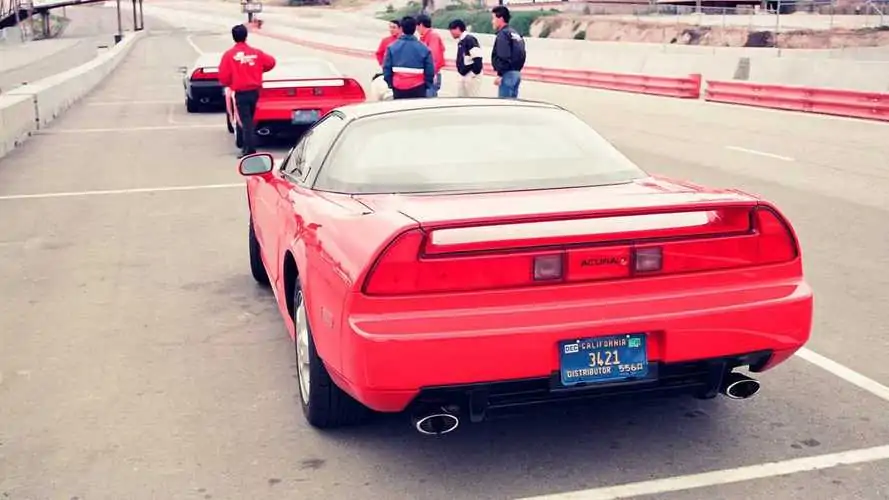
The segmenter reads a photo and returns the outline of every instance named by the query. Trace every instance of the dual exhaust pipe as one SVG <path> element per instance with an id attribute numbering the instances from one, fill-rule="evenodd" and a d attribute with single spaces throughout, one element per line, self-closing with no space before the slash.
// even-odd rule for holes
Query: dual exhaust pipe
<path id="1" fill-rule="evenodd" d="M 457 415 L 459 408 L 451 407 L 447 408 L 443 407 L 436 410 L 419 412 L 412 417 L 412 424 L 416 431 L 424 435 L 434 436 L 447 434 L 457 429 L 461 422 Z M 719 392 L 730 399 L 741 400 L 750 398 L 760 391 L 761 384 L 757 380 L 737 372 L 729 372 L 724 378 Z"/>
<path id="2" fill-rule="evenodd" d="M 413 427 L 420 433 L 426 435 L 443 435 L 451 432 L 457 429 L 460 423 L 459 417 L 455 414 L 458 412 L 445 408 L 441 408 L 435 411 L 428 411 L 415 414 L 412 418 Z"/>
<path id="3" fill-rule="evenodd" d="M 758 381 L 740 373 L 730 372 L 724 378 L 719 392 L 731 399 L 740 400 L 749 398 L 756 394 L 759 390 L 761 385 Z"/>
<path id="4" fill-rule="evenodd" d="M 204 97 L 198 100 L 202 104 L 207 104 L 210 102 L 210 98 L 206 97 Z"/>
<path id="5" fill-rule="evenodd" d="M 267 127 L 261 127 L 256 130 L 257 135 L 265 137 L 265 136 L 269 136 L 271 134 L 271 130 Z"/>

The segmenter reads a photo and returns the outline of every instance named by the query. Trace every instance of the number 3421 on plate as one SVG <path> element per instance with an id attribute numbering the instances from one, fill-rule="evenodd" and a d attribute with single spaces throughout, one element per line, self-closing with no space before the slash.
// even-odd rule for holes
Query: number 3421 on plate
<path id="1" fill-rule="evenodd" d="M 647 350 L 645 334 L 627 334 L 623 335 L 590 338 L 571 341 L 564 341 L 559 344 L 561 381 L 563 385 L 575 385 L 583 383 L 593 383 L 610 382 L 645 377 L 648 372 Z"/>

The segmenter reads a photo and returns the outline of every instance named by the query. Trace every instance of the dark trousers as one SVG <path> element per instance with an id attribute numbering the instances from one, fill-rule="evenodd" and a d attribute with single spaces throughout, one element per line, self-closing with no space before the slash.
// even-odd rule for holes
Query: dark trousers
<path id="1" fill-rule="evenodd" d="M 421 98 L 427 97 L 427 90 L 425 84 L 413 88 L 407 89 L 397 89 L 393 88 L 393 99 Z"/>
<path id="2" fill-rule="evenodd" d="M 254 116 L 259 97 L 259 90 L 252 90 L 248 91 L 239 91 L 235 92 L 235 103 L 242 130 L 242 153 L 247 154 L 252 154 L 256 152 L 255 147 L 255 131 Z"/>

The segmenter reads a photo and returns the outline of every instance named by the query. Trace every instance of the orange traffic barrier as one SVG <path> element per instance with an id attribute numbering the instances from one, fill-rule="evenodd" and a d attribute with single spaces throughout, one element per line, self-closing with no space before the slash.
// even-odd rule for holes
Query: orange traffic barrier
<path id="1" fill-rule="evenodd" d="M 700 74 L 693 74 L 686 77 L 664 77 L 630 74 L 598 72 L 581 70 L 548 68 L 527 66 L 522 71 L 522 80 L 527 80 L 587 87 L 664 96 L 696 99 L 700 97 L 702 79 Z M 264 32 L 263 35 L 287 41 L 310 48 L 357 57 L 374 58 L 374 52 L 370 50 L 358 49 L 336 46 L 286 35 Z M 490 64 L 486 64 L 484 73 L 490 75 L 496 74 Z M 447 60 L 446 69 L 452 70 L 455 66 L 454 60 Z M 260 27 L 251 24 L 250 31 L 260 31 Z"/>
<path id="2" fill-rule="evenodd" d="M 889 94 L 857 91 L 761 84 L 744 82 L 707 81 L 704 98 L 708 101 L 804 112 L 889 121 Z"/>

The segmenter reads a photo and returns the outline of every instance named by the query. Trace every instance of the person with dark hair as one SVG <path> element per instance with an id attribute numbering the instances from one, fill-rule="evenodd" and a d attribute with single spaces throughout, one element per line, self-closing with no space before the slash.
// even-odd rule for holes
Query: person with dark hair
<path id="1" fill-rule="evenodd" d="M 258 101 L 264 73 L 273 69 L 276 64 L 275 58 L 256 48 L 249 46 L 246 42 L 248 32 L 246 27 L 241 24 L 233 27 L 231 32 L 235 45 L 224 53 L 221 58 L 218 75 L 219 83 L 234 92 L 235 106 L 242 133 L 242 147 L 241 156 L 256 153 L 255 147 L 254 116 Z"/>
<path id="2" fill-rule="evenodd" d="M 383 77 L 388 85 L 393 91 L 393 99 L 412 98 L 428 98 L 427 89 L 432 87 L 435 73 L 431 53 L 428 47 L 418 40 L 415 34 L 417 27 L 417 22 L 413 17 L 407 16 L 401 19 L 402 35 L 386 49 L 383 66 Z"/>
<path id="3" fill-rule="evenodd" d="M 497 74 L 494 84 L 498 86 L 498 98 L 517 98 L 521 79 L 521 71 L 524 66 L 526 58 L 525 42 L 521 35 L 509 25 L 511 15 L 507 7 L 500 5 L 492 8 L 492 25 L 496 31 L 495 40 L 491 58 L 491 63 Z"/>
<path id="4" fill-rule="evenodd" d="M 449 30 L 453 38 L 457 40 L 456 69 L 460 77 L 458 85 L 458 97 L 475 97 L 479 96 L 483 66 L 482 55 L 480 45 L 476 37 L 466 32 L 466 25 L 461 19 L 455 19 L 449 23 Z"/>
<path id="5" fill-rule="evenodd" d="M 417 15 L 417 29 L 420 41 L 430 49 L 432 55 L 434 72 L 435 73 L 433 85 L 427 91 L 427 97 L 437 97 L 439 91 L 441 87 L 441 71 L 445 64 L 445 48 L 442 39 L 432 28 L 432 22 L 430 17 L 425 14 Z"/>
<path id="6" fill-rule="evenodd" d="M 389 28 L 389 36 L 384 37 L 380 42 L 376 53 L 376 57 L 379 65 L 382 67 L 387 47 L 401 36 L 401 22 L 397 19 L 389 20 L 388 30 Z"/>

